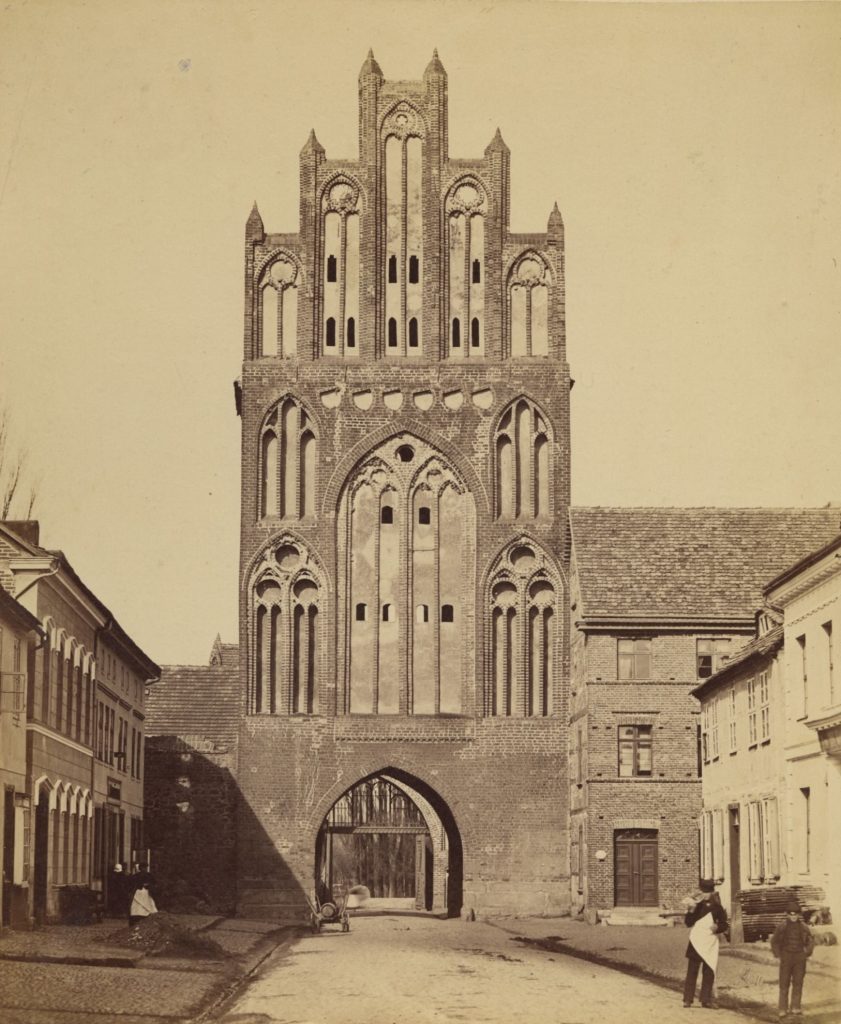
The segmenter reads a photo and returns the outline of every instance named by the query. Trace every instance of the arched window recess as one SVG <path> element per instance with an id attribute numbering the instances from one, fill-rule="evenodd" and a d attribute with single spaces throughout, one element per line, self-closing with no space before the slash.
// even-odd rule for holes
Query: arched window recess
<path id="1" fill-rule="evenodd" d="M 424 213 L 422 200 L 423 150 L 426 128 L 422 114 L 408 101 L 400 100 L 386 112 L 380 126 L 386 221 L 384 262 L 380 271 L 384 278 L 384 301 L 383 320 L 386 325 L 385 338 L 380 342 L 381 350 L 386 357 L 420 356 L 423 330 L 421 321 L 423 278 L 423 221 Z"/>
<path id="2" fill-rule="evenodd" d="M 545 357 L 549 355 L 549 296 L 552 283 L 552 277 L 547 260 L 533 249 L 520 255 L 512 266 L 507 282 L 507 315 L 508 331 L 506 353 L 509 357 Z"/>
<path id="3" fill-rule="evenodd" d="M 502 412 L 497 423 L 493 441 L 494 469 L 494 505 L 497 518 L 510 519 L 538 519 L 550 516 L 552 431 L 547 418 L 536 404 L 526 397 L 521 397 L 509 404 Z"/>
<path id="4" fill-rule="evenodd" d="M 329 181 L 322 192 L 321 209 L 322 288 L 321 299 L 321 354 L 335 356 L 358 353 L 356 334 L 359 312 L 360 259 L 359 254 L 360 233 L 359 218 L 361 204 L 359 183 L 345 175 L 339 175 Z"/>
<path id="5" fill-rule="evenodd" d="M 445 214 L 447 239 L 449 299 L 448 320 L 450 325 L 448 353 L 450 358 L 463 359 L 484 355 L 484 340 L 485 220 L 489 207 L 488 192 L 477 177 L 466 177 L 458 180 L 451 187 L 445 199 Z"/>
<path id="6" fill-rule="evenodd" d="M 530 539 L 524 538 L 507 547 L 496 561 L 488 577 L 486 611 L 489 636 L 489 660 L 486 666 L 485 710 L 488 715 L 507 717 L 545 717 L 554 713 L 557 689 L 556 674 L 560 600 L 562 589 L 560 578 L 548 555 Z"/>
<path id="7" fill-rule="evenodd" d="M 321 639 L 321 572 L 304 544 L 295 538 L 284 538 L 271 544 L 263 550 L 252 573 L 253 582 L 250 589 L 248 667 L 248 710 L 250 714 L 309 714 L 317 712 L 323 643 Z"/>
<path id="8" fill-rule="evenodd" d="M 297 314 L 298 288 L 301 281 L 301 271 L 297 260 L 289 252 L 278 250 L 264 260 L 257 270 L 256 346 L 256 357 L 291 357 L 297 354 Z"/>
<path id="9" fill-rule="evenodd" d="M 258 509 L 260 518 L 275 517 L 287 519 L 301 519 L 315 514 L 315 487 L 317 440 L 316 426 L 307 408 L 296 398 L 288 396 L 279 401 L 265 416 L 260 431 L 258 477 L 259 482 Z"/>

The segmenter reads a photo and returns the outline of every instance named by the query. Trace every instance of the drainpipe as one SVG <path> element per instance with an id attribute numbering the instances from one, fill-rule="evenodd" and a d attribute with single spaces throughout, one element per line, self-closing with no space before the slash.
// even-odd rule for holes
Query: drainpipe
<path id="1" fill-rule="evenodd" d="M 38 576 L 31 580 L 17 594 L 13 595 L 15 599 L 19 601 L 21 596 L 28 591 L 31 587 L 40 582 L 55 575 L 59 572 L 61 566 L 59 559 L 53 559 L 52 564 L 52 568 L 47 572 L 42 575 Z"/>

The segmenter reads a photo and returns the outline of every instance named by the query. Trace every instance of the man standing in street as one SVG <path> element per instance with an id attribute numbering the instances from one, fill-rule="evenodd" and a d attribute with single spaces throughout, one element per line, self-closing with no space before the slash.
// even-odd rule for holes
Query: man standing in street
<path id="1" fill-rule="evenodd" d="M 771 950 L 780 961 L 779 974 L 779 1017 L 783 1020 L 788 1014 L 790 1009 L 791 1016 L 802 1016 L 801 1001 L 807 959 L 812 953 L 814 946 L 814 940 L 811 930 L 802 919 L 797 900 L 791 900 L 787 908 L 786 917 L 776 928 L 771 938 Z"/>

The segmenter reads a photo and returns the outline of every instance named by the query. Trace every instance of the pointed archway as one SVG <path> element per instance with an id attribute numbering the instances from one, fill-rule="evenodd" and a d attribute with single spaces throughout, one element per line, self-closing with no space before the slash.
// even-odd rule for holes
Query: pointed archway
<path id="1" fill-rule="evenodd" d="M 317 835 L 315 857 L 315 885 L 321 899 L 340 897 L 351 885 L 364 884 L 372 892 L 372 906 L 394 906 L 393 900 L 405 901 L 404 906 L 448 916 L 459 916 L 462 904 L 462 843 L 452 813 L 439 795 L 421 780 L 399 769 L 386 768 L 361 779 L 339 796 L 325 815 Z"/>

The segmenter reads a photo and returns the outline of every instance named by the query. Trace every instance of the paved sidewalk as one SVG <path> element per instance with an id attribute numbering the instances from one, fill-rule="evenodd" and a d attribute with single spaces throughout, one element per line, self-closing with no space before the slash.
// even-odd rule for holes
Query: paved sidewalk
<path id="1" fill-rule="evenodd" d="M 565 953 L 646 979 L 681 993 L 686 969 L 685 954 L 688 930 L 682 927 L 591 926 L 581 921 L 566 917 L 552 919 L 498 918 L 489 922 L 511 934 L 514 939 L 555 952 Z M 755 1019 L 777 1021 L 778 965 L 767 943 L 730 945 L 723 941 L 716 981 L 716 997 L 719 1005 L 745 1012 Z M 841 946 L 818 946 L 810 959 L 804 989 L 804 1019 L 815 1024 L 838 1024 L 841 1020 Z"/>

